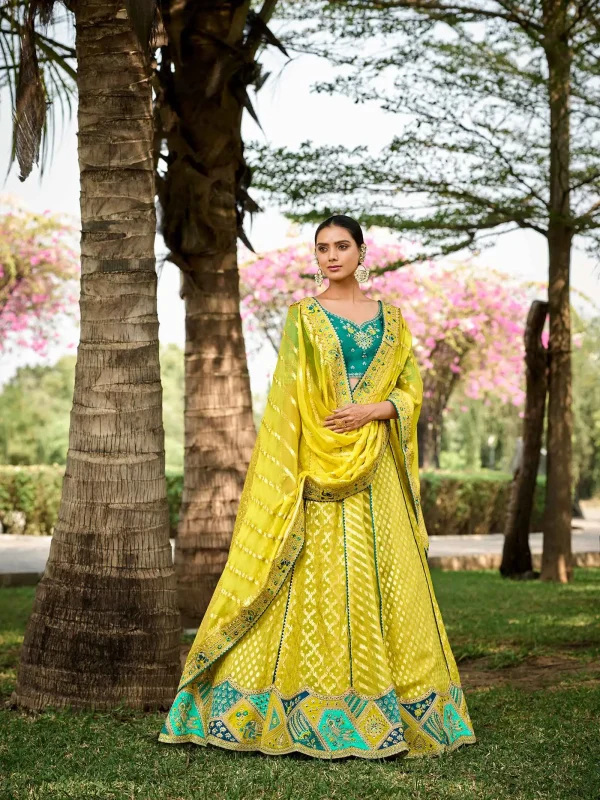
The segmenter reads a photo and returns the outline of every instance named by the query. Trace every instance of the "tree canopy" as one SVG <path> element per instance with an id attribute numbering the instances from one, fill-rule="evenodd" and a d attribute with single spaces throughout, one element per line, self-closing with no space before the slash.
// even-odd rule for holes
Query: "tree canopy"
<path id="1" fill-rule="evenodd" d="M 32 465 L 37 464 L 66 463 L 69 427 L 69 415 L 72 403 L 74 383 L 75 356 L 65 356 L 50 366 L 21 367 L 0 393 L 0 463 Z M 183 463 L 183 352 L 175 343 L 161 347 L 160 354 L 165 440 L 166 467 L 168 471 L 181 471 Z"/>
<path id="2" fill-rule="evenodd" d="M 565 89 L 569 99 L 570 164 L 566 164 L 571 206 L 564 220 L 592 256 L 600 255 L 600 160 L 598 140 L 600 21 L 595 3 L 564 3 L 566 18 L 539 3 L 489 0 L 476 4 L 421 0 L 383 0 L 374 4 L 358 0 L 313 1 L 282 4 L 278 15 L 286 24 L 280 35 L 291 51 L 320 55 L 332 66 L 314 87 L 315 92 L 344 95 L 368 109 L 373 103 L 398 119 L 398 133 L 381 152 L 373 152 L 365 145 L 350 149 L 339 146 L 317 146 L 307 140 L 296 150 L 253 143 L 254 183 L 292 219 L 312 222 L 346 209 L 365 224 L 385 226 L 408 235 L 418 231 L 422 248 L 411 260 L 467 249 L 475 251 L 487 245 L 492 234 L 523 228 L 549 236 L 552 131 L 558 124 L 551 111 L 553 96 L 549 67 L 559 55 L 562 40 L 566 38 L 570 73 Z"/>

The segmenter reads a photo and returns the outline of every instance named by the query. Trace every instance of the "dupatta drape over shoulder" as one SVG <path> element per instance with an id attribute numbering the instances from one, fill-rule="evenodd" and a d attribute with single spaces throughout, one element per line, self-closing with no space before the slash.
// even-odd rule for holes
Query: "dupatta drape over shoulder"
<path id="1" fill-rule="evenodd" d="M 412 338 L 399 308 L 383 302 L 384 326 L 382 341 L 366 372 L 352 391 L 348 381 L 341 346 L 331 322 L 317 301 L 308 297 L 289 306 L 275 370 L 240 500 L 228 558 L 187 659 L 178 689 L 187 685 L 239 640 L 271 603 L 300 553 L 304 539 L 304 498 L 327 502 L 339 501 L 369 486 L 389 441 L 400 469 L 405 470 L 418 527 L 417 534 L 423 550 L 429 545 L 420 507 L 416 428 L 422 400 L 422 382 L 412 352 Z M 398 420 L 372 421 L 357 429 L 338 434 L 323 425 L 323 419 L 343 404 L 380 402 L 389 398 L 398 411 Z"/>

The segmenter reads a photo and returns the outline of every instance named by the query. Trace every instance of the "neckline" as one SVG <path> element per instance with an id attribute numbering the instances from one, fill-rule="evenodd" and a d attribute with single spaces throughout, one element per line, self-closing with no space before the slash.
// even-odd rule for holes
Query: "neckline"
<path id="1" fill-rule="evenodd" d="M 333 353 L 332 366 L 337 381 L 335 391 L 340 403 L 348 402 L 352 403 L 360 401 L 365 402 L 376 397 L 375 390 L 381 383 L 381 366 L 384 361 L 385 348 L 395 343 L 398 318 L 403 326 L 402 316 L 398 308 L 383 301 L 379 300 L 383 329 L 381 340 L 376 352 L 371 360 L 362 376 L 354 387 L 350 385 L 340 339 L 335 326 L 327 311 L 314 295 L 308 295 L 298 302 L 302 305 L 306 302 L 310 311 L 317 309 L 322 313 L 316 315 L 316 327 L 314 331 L 317 336 L 321 335 L 325 337 L 324 342 L 328 347 L 328 353 Z M 323 328 L 324 322 L 328 330 Z"/>
<path id="2" fill-rule="evenodd" d="M 317 297 L 314 297 L 314 299 L 325 313 L 336 317 L 357 326 L 357 327 L 361 328 L 366 325 L 375 321 L 382 313 L 383 305 L 382 300 L 378 299 L 379 308 L 375 316 L 361 323 L 355 321 L 338 314 L 324 307 Z"/>

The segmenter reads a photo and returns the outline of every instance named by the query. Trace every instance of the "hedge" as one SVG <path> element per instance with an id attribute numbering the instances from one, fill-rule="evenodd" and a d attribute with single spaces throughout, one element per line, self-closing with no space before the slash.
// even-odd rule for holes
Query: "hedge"
<path id="1" fill-rule="evenodd" d="M 468 472 L 424 471 L 421 475 L 422 504 L 427 530 L 432 535 L 484 534 L 502 531 L 509 495 L 511 475 L 492 471 Z M 57 517 L 64 466 L 0 466 L 0 522 L 5 533 L 22 533 L 32 535 L 51 535 Z M 183 482 L 181 473 L 167 473 L 167 495 L 170 517 L 171 535 L 175 537 Z M 544 501 L 544 479 L 540 478 L 537 486 L 531 530 L 540 530 Z"/>
<path id="2" fill-rule="evenodd" d="M 430 535 L 464 535 L 503 532 L 510 495 L 512 478 L 510 474 L 487 470 L 472 472 L 424 471 L 420 473 L 421 496 L 425 524 Z M 545 498 L 545 477 L 539 476 L 537 481 L 530 530 L 535 531 L 541 530 Z"/>
<path id="3" fill-rule="evenodd" d="M 3 533 L 20 533 L 28 535 L 51 535 L 57 518 L 65 465 L 54 465 L 26 466 L 0 465 L 0 522 Z M 175 535 L 179 513 L 179 507 L 183 484 L 183 476 L 178 473 L 168 473 L 167 478 L 167 492 L 171 530 L 171 535 Z"/>

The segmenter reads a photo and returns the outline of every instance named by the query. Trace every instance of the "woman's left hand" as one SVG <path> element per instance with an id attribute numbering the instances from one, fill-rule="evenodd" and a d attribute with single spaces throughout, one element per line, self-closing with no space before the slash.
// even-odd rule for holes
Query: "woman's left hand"
<path id="1" fill-rule="evenodd" d="M 336 432 L 345 432 L 359 428 L 374 418 L 374 411 L 373 404 L 365 404 L 351 403 L 335 410 L 332 414 L 325 418 L 324 423 L 325 427 Z"/>

